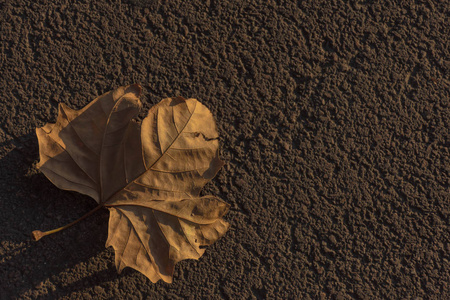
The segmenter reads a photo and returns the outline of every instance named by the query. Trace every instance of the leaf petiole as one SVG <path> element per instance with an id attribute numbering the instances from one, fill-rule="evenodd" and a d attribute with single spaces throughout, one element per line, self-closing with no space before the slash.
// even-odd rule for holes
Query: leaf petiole
<path id="1" fill-rule="evenodd" d="M 33 231 L 32 234 L 33 239 L 36 241 L 40 240 L 42 237 L 56 233 L 66 229 L 74 225 L 88 217 L 104 206 L 104 203 L 102 203 L 78 219 L 64 226 L 51 230 L 44 232 L 37 230 Z"/>

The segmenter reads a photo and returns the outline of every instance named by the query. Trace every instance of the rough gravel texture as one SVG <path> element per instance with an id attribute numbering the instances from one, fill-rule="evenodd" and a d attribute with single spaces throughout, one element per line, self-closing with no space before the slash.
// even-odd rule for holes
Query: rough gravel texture
<path id="1" fill-rule="evenodd" d="M 243 1 L 239 0 L 173 1 L 144 0 L 100 1 L 46 1 L 0 0 L 0 299 L 450 299 L 450 208 L 449 102 L 450 84 L 449 21 L 450 8 L 447 1 Z M 167 96 L 196 97 L 211 109 L 218 123 L 221 140 L 221 157 L 228 163 L 204 191 L 217 195 L 232 205 L 226 217 L 233 227 L 199 259 L 177 263 L 173 284 L 153 283 L 129 267 L 119 276 L 114 268 L 114 252 L 104 247 L 107 236 L 108 210 L 102 211 L 62 233 L 33 242 L 29 235 L 34 229 L 49 230 L 74 220 L 97 205 L 91 198 L 72 192 L 59 190 L 37 170 L 38 147 L 34 129 L 56 119 L 58 102 L 80 109 L 97 96 L 118 86 L 139 82 L 145 90 L 142 99 L 146 110 Z"/>

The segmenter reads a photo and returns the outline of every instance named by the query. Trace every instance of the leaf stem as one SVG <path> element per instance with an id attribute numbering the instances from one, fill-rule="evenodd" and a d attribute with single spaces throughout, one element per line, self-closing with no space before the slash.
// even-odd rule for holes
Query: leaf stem
<path id="1" fill-rule="evenodd" d="M 91 215 L 97 211 L 101 208 L 104 207 L 104 203 L 102 203 L 78 219 L 64 226 L 49 231 L 43 232 L 39 230 L 36 230 L 32 232 L 32 236 L 35 241 L 37 241 L 43 237 L 55 233 L 59 232 L 68 228 L 83 220 Z"/>

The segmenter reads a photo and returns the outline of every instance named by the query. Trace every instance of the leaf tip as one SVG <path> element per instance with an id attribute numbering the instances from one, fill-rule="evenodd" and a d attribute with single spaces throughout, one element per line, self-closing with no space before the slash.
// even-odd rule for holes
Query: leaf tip
<path id="1" fill-rule="evenodd" d="M 141 95 L 142 91 L 142 86 L 140 84 L 134 83 L 136 84 L 132 84 L 128 86 L 126 90 L 130 90 L 130 92 L 133 92 L 138 98 Z"/>
<path id="2" fill-rule="evenodd" d="M 40 230 L 36 230 L 32 232 L 32 237 L 34 241 L 38 241 L 39 240 L 44 236 L 46 235 L 41 231 Z"/>

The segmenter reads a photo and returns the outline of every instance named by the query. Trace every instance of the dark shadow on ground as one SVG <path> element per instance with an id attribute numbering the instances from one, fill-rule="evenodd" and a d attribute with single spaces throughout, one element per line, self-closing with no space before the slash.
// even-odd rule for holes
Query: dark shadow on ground
<path id="1" fill-rule="evenodd" d="M 45 286 L 46 279 L 50 279 L 57 284 L 65 285 L 64 278 L 57 278 L 60 273 L 75 266 L 84 264 L 102 253 L 108 255 L 108 251 L 104 247 L 107 235 L 108 218 L 109 214 L 106 209 L 99 212 L 77 225 L 62 232 L 46 237 L 36 242 L 31 239 L 31 232 L 37 229 L 45 231 L 60 227 L 76 219 L 97 205 L 95 201 L 85 196 L 74 192 L 62 191 L 57 188 L 37 170 L 38 154 L 37 140 L 33 132 L 0 144 L 0 149 L 12 149 L 0 159 L 1 170 L 0 195 L 0 263 L 0 291 L 1 299 L 23 298 L 24 294 L 31 293 L 42 295 L 53 291 Z M 70 284 L 70 290 L 76 290 L 79 285 L 85 287 L 88 279 L 82 277 Z M 115 269 L 111 268 L 101 271 L 101 274 L 115 274 Z M 105 276 L 94 273 L 97 281 Z"/>

